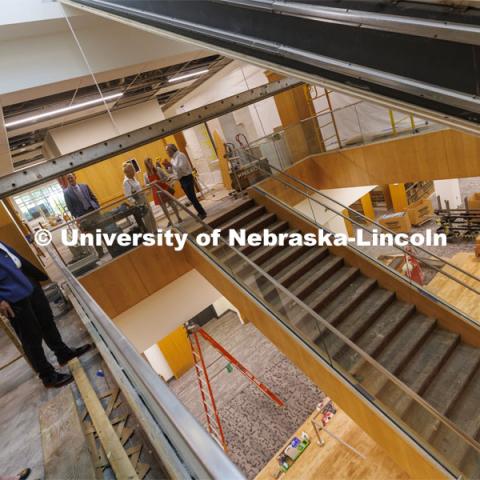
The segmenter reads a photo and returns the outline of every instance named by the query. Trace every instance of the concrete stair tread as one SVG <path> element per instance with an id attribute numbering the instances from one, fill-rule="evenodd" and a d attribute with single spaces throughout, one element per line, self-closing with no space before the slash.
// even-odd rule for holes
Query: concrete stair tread
<path id="1" fill-rule="evenodd" d="M 261 246 L 255 249 L 252 253 L 248 254 L 248 257 L 254 262 L 258 264 L 262 264 L 264 262 L 274 254 L 282 250 L 289 248 L 294 248 L 292 247 L 275 245 L 271 246 L 267 245 L 265 246 Z M 297 233 L 300 231 L 297 229 L 290 229 L 284 232 L 287 234 Z"/>
<path id="2" fill-rule="evenodd" d="M 319 314 L 331 322 L 336 322 L 341 320 L 367 296 L 374 288 L 377 283 L 375 279 L 372 279 L 361 274 L 358 274 L 351 283 L 340 292 L 335 298 L 319 309 Z"/>
<path id="3" fill-rule="evenodd" d="M 299 277 L 317 264 L 328 255 L 328 249 L 325 247 L 312 247 L 307 249 L 300 257 L 296 259 L 295 263 L 284 268 L 275 274 L 274 276 L 279 283 L 288 286 Z"/>
<path id="4" fill-rule="evenodd" d="M 366 353 L 374 358 L 379 352 L 399 330 L 415 310 L 414 306 L 399 300 L 394 300 L 374 321 L 369 327 L 356 341 L 357 345 Z M 355 371 L 355 367 L 361 360 L 360 355 L 352 350 L 346 350 L 339 355 L 337 360 L 343 367 L 349 371 Z"/>
<path id="5" fill-rule="evenodd" d="M 221 212 L 213 218 L 209 218 L 207 223 L 213 228 L 218 228 L 218 226 L 232 218 L 240 213 L 246 209 L 253 207 L 255 203 L 253 199 L 244 199 L 246 200 L 241 200 L 236 203 L 226 212 Z"/>
<path id="6" fill-rule="evenodd" d="M 403 327 L 390 341 L 380 353 L 376 359 L 385 369 L 394 374 L 403 366 L 414 353 L 419 346 L 431 332 L 435 325 L 435 320 L 417 312 L 411 316 Z M 387 377 L 378 372 L 375 368 L 368 364 L 362 363 L 358 369 L 353 373 L 363 386 L 371 395 L 376 396 L 387 381 Z"/>
<path id="7" fill-rule="evenodd" d="M 359 269 L 345 265 L 336 271 L 325 281 L 321 284 L 303 300 L 313 309 L 317 311 L 319 309 L 328 301 L 342 290 L 355 281 L 355 277 L 359 274 Z"/>
<path id="8" fill-rule="evenodd" d="M 337 328 L 340 332 L 353 341 L 364 332 L 375 319 L 395 297 L 394 293 L 384 289 L 378 288 L 369 293 L 345 318 L 338 323 Z M 350 350 L 352 349 L 345 345 L 344 341 L 335 336 L 330 332 L 325 332 L 324 337 L 324 343 L 327 347 L 331 358 L 336 358 L 343 348 Z"/>
<path id="9" fill-rule="evenodd" d="M 230 229 L 241 228 L 248 223 L 262 215 L 266 212 L 265 206 L 257 205 L 253 205 L 252 207 L 244 209 L 239 213 L 233 217 L 228 219 L 225 223 L 221 223 L 216 227 L 224 232 L 228 231 Z"/>
<path id="10" fill-rule="evenodd" d="M 401 370 L 397 377 L 412 390 L 420 395 L 433 379 L 456 346 L 460 339 L 460 335 L 441 329 L 437 328 L 427 337 L 425 341 L 405 365 Z M 389 381 L 377 396 L 385 404 L 391 407 L 399 417 L 403 417 L 407 409 L 411 404 L 411 398 L 397 386 Z"/>
<path id="11" fill-rule="evenodd" d="M 327 278 L 333 274 L 336 270 L 340 269 L 344 262 L 342 258 L 334 255 L 329 255 L 326 257 L 322 258 L 321 262 L 305 273 L 304 276 L 292 283 L 289 288 L 292 293 L 301 299 L 314 289 Z"/>
<path id="12" fill-rule="evenodd" d="M 480 350 L 460 342 L 447 360 L 444 366 L 431 383 L 422 395 L 425 400 L 442 415 L 446 415 L 450 408 L 452 407 L 478 367 L 480 362 Z M 407 412 L 404 418 L 407 423 L 425 439 L 429 439 L 433 434 L 439 424 L 430 413 L 425 412 L 425 409 L 414 404 Z"/>
<path id="13" fill-rule="evenodd" d="M 261 247 L 252 247 L 248 245 L 239 247 L 232 247 L 228 245 L 220 245 L 212 249 L 212 253 L 216 254 L 217 258 L 219 258 L 228 265 L 228 264 L 233 265 L 235 262 L 240 261 L 240 257 L 235 250 L 241 251 L 240 252 L 248 257 L 249 252 L 255 249 Z M 280 220 L 275 222 L 267 228 L 270 231 L 276 233 L 283 231 L 288 227 L 288 223 Z"/>
<path id="14" fill-rule="evenodd" d="M 273 276 L 284 268 L 289 268 L 308 248 L 304 246 L 297 246 L 295 247 L 290 247 L 284 248 L 276 253 L 270 258 L 263 262 L 262 267 L 266 272 Z"/>
<path id="15" fill-rule="evenodd" d="M 480 417 L 479 413 L 480 397 L 480 370 L 478 367 L 473 376 L 465 387 L 448 414 L 448 418 L 457 425 L 459 429 L 472 438 L 476 438 L 480 431 Z M 466 470 L 473 473 L 478 466 L 478 458 L 477 454 L 473 455 L 471 447 L 447 426 L 441 424 L 432 436 L 430 442 L 436 449 L 444 454 L 453 465 L 463 465 L 462 470 Z"/>

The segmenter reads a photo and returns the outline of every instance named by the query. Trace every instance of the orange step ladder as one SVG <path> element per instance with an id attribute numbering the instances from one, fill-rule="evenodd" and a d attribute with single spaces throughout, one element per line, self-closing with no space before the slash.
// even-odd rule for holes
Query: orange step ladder
<path id="1" fill-rule="evenodd" d="M 238 370 L 251 382 L 255 385 L 269 398 L 279 406 L 284 407 L 284 402 L 245 367 L 202 328 L 193 324 L 187 324 L 187 330 L 192 352 L 196 374 L 207 423 L 207 428 L 210 433 L 226 451 L 227 446 L 219 415 L 209 377 L 201 346 L 200 337 L 206 341 L 224 357 L 228 360 L 228 362 Z"/>

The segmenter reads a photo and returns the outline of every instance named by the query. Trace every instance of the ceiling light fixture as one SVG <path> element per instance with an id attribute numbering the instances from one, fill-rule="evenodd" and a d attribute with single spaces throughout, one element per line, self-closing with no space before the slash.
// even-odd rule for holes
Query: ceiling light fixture
<path id="1" fill-rule="evenodd" d="M 116 93 L 106 96 L 102 97 L 76 104 L 39 114 L 5 123 L 5 127 L 10 127 L 32 122 L 33 121 L 51 117 L 55 116 L 59 114 L 79 109 L 84 107 L 101 103 L 107 101 L 115 99 L 121 97 L 124 93 Z"/>
<path id="2" fill-rule="evenodd" d="M 199 71 L 187 74 L 181 75 L 177 77 L 173 77 L 168 80 L 169 84 L 170 83 L 185 79 L 200 75 L 201 75 L 208 72 L 209 71 L 208 69 L 204 69 Z"/>

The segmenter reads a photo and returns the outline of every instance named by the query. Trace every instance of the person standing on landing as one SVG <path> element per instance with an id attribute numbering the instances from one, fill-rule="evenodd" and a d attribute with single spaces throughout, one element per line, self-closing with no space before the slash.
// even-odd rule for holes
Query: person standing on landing
<path id="1" fill-rule="evenodd" d="M 12 248 L 0 241 L 0 314 L 8 318 L 19 339 L 25 354 L 31 365 L 38 375 L 46 388 L 57 388 L 74 381 L 71 375 L 57 372 L 47 359 L 42 344 L 43 340 L 55 354 L 60 365 L 65 365 L 68 361 L 85 353 L 93 347 L 89 343 L 77 348 L 69 348 L 63 341 L 54 321 L 53 315 L 48 301 L 39 283 L 48 279 L 47 275 L 21 256 Z"/>
<path id="2" fill-rule="evenodd" d="M 167 170 L 175 176 L 179 181 L 183 190 L 197 212 L 200 219 L 206 218 L 207 214 L 197 198 L 195 191 L 195 184 L 190 163 L 186 155 L 178 150 L 174 144 L 168 144 L 166 147 L 166 151 L 172 161 L 164 161 L 163 164 Z"/>

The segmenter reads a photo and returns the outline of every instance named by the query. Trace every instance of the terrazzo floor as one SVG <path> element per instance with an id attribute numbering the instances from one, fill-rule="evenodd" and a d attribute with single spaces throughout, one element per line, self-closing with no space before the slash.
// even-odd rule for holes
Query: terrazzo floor
<path id="1" fill-rule="evenodd" d="M 202 347 L 228 447 L 228 455 L 249 479 L 253 478 L 304 422 L 312 412 L 323 396 L 321 391 L 251 324 L 242 325 L 234 312 L 228 312 L 218 319 L 212 320 L 204 327 L 206 331 L 256 376 L 263 383 L 285 402 L 285 407 L 279 407 L 235 369 L 230 374 L 226 369 L 227 361 L 212 347 L 202 340 Z M 205 425 L 205 417 L 193 368 L 179 379 L 168 382 L 171 388 L 179 398 L 201 423 Z"/>

